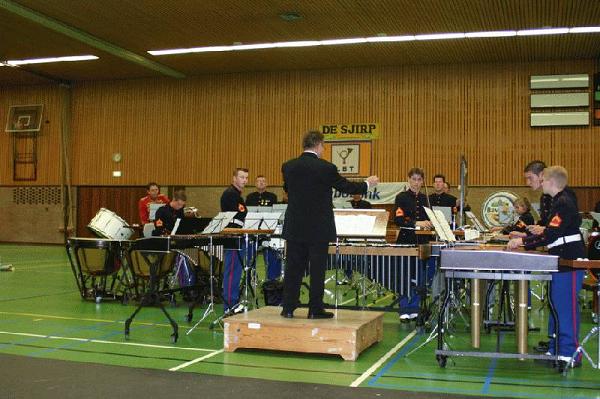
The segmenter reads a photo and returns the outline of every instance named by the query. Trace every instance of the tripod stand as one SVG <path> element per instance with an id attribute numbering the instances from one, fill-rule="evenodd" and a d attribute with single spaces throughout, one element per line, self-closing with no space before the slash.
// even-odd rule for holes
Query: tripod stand
<path id="1" fill-rule="evenodd" d="M 192 326 L 187 332 L 186 335 L 188 335 L 199 326 L 199 324 L 207 318 L 210 314 L 215 314 L 214 307 L 214 279 L 215 281 L 214 272 L 214 251 L 213 238 L 212 234 L 209 238 L 209 271 L 210 275 L 209 278 L 210 296 L 210 300 L 208 305 L 199 321 Z M 191 309 L 188 315 L 188 321 L 191 321 Z"/>

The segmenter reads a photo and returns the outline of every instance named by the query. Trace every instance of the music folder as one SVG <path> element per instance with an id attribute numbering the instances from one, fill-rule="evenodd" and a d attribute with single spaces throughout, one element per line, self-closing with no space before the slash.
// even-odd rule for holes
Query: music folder
<path id="1" fill-rule="evenodd" d="M 200 234 L 210 223 L 212 219 L 209 218 L 186 217 L 182 219 L 178 219 L 178 223 L 177 228 L 173 230 L 172 235 L 179 234 L 181 235 L 186 234 Z"/>
<path id="2" fill-rule="evenodd" d="M 335 208 L 334 213 L 337 237 L 356 238 L 384 238 L 386 234 L 386 230 L 388 217 L 388 212 L 384 209 L 343 209 Z"/>

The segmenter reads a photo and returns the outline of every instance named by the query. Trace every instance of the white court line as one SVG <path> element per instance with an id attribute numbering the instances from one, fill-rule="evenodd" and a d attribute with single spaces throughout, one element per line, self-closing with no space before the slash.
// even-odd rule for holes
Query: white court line
<path id="1" fill-rule="evenodd" d="M 350 384 L 350 387 L 357 387 L 369 377 L 382 365 L 394 354 L 399 350 L 409 341 L 414 337 L 416 333 L 416 328 L 407 336 L 393 348 L 384 355 L 367 370 L 360 376 Z"/>
<path id="2" fill-rule="evenodd" d="M 125 345 L 128 346 L 143 347 L 161 349 L 173 349 L 189 351 L 204 352 L 213 352 L 215 349 L 201 348 L 180 347 L 172 346 L 158 345 L 138 343 L 128 342 L 123 342 L 102 340 L 83 338 L 48 335 L 17 332 L 12 332 L 0 331 L 0 334 L 12 335 L 39 338 L 62 340 L 68 340 L 73 341 L 94 343 L 103 344 Z"/>
<path id="3" fill-rule="evenodd" d="M 96 318 L 81 318 L 65 316 L 61 316 L 42 314 L 28 313 L 12 312 L 8 312 L 0 311 L 0 314 L 20 316 L 41 318 L 52 319 L 68 320 L 83 321 L 96 322 L 111 323 L 115 323 L 124 324 L 124 321 L 120 320 L 94 319 Z M 172 328 L 171 324 L 156 323 L 144 322 L 140 322 L 136 321 L 136 324 L 141 325 L 154 326 L 167 327 Z"/>
<path id="4" fill-rule="evenodd" d="M 224 352 L 223 348 L 220 350 L 214 351 L 214 352 L 201 357 L 187 362 L 169 369 L 169 371 L 177 371 L 181 369 L 189 366 L 207 359 L 216 355 Z"/>

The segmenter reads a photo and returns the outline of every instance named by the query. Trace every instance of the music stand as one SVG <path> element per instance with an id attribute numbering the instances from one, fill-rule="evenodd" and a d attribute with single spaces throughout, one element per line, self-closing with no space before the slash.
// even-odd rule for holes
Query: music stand
<path id="1" fill-rule="evenodd" d="M 338 274 L 341 263 L 340 244 L 342 239 L 361 239 L 365 241 L 378 238 L 384 239 L 386 235 L 387 223 L 389 216 L 388 210 L 380 209 L 334 209 L 334 215 L 336 227 L 336 254 L 335 281 L 334 294 L 335 308 L 338 308 Z M 367 254 L 363 254 L 363 260 L 361 281 L 362 297 L 362 309 L 366 307 Z"/>
<path id="2" fill-rule="evenodd" d="M 213 235 L 222 232 L 225 227 L 231 222 L 237 213 L 238 212 L 219 212 L 208 224 L 201 233 L 208 236 L 209 240 L 209 273 L 210 301 L 202 316 L 186 333 L 187 336 L 194 330 L 212 313 L 214 313 L 214 239 Z M 210 324 L 210 328 L 214 327 L 214 322 Z"/>

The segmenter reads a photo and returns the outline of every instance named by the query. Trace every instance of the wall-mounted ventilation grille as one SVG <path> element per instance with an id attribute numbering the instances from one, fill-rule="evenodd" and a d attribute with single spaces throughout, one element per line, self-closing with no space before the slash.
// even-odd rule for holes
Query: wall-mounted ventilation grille
<path id="1" fill-rule="evenodd" d="M 56 205 L 61 203 L 61 187 L 19 187 L 13 189 L 13 203 L 19 205 Z"/>

